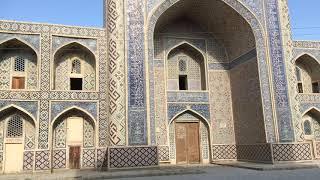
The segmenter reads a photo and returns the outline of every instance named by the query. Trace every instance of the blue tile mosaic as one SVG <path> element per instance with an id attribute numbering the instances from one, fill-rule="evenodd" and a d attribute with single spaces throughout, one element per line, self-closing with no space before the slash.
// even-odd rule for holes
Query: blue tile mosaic
<path id="1" fill-rule="evenodd" d="M 55 119 L 59 114 L 68 109 L 74 107 L 78 107 L 82 109 L 87 111 L 93 117 L 97 120 L 97 102 L 85 102 L 63 101 L 54 101 L 52 102 L 51 103 L 51 120 Z"/>
<path id="2" fill-rule="evenodd" d="M 0 109 L 7 108 L 5 107 L 10 107 L 12 105 L 16 106 L 21 108 L 32 115 L 35 120 L 37 120 L 38 114 L 38 101 L 0 101 Z"/>
<path id="3" fill-rule="evenodd" d="M 275 96 L 277 117 L 279 133 L 279 137 L 281 142 L 289 142 L 294 141 L 294 132 L 288 93 L 288 85 L 286 77 L 286 73 L 284 61 L 285 61 L 283 53 L 282 36 L 281 32 L 279 19 L 278 4 L 277 0 L 270 0 L 266 1 L 265 0 L 267 9 L 266 13 L 267 19 L 267 25 L 269 37 L 270 47 L 270 51 L 272 66 Z"/>
<path id="4" fill-rule="evenodd" d="M 167 92 L 167 102 L 201 102 L 199 103 L 207 102 L 208 104 L 209 100 L 209 93 L 207 92 L 169 92 L 171 91 Z"/>
<path id="5" fill-rule="evenodd" d="M 210 121 L 210 108 L 209 104 L 194 104 L 176 103 L 168 103 L 167 118 L 170 123 L 171 119 L 177 115 L 178 115 L 187 110 L 192 110 L 196 112 L 205 118 L 206 118 L 207 121 Z M 210 122 L 209 124 L 211 124 Z"/>
<path id="6" fill-rule="evenodd" d="M 129 96 L 128 101 L 128 110 L 129 118 L 128 116 L 129 141 L 129 145 L 142 145 L 147 144 L 147 128 L 142 128 L 147 126 L 146 103 L 146 96 L 145 67 L 144 62 L 145 58 L 144 49 L 145 45 L 144 44 L 144 5 L 143 1 L 139 0 L 127 0 L 127 17 L 128 15 L 127 23 L 128 45 L 128 92 Z"/>

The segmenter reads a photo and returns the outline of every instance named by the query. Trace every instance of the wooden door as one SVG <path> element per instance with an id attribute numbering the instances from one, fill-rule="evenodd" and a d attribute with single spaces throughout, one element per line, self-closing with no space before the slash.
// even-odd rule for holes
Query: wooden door
<path id="1" fill-rule="evenodd" d="M 80 146 L 72 146 L 71 148 L 70 146 L 69 153 L 69 168 L 72 169 L 80 169 Z"/>
<path id="2" fill-rule="evenodd" d="M 13 77 L 12 80 L 12 89 L 25 89 L 25 78 L 23 77 Z"/>
<path id="3" fill-rule="evenodd" d="M 6 144 L 5 147 L 5 155 L 4 172 L 7 173 L 14 173 L 21 172 L 23 168 L 23 154 L 24 148 L 23 144 Z"/>
<path id="4" fill-rule="evenodd" d="M 176 156 L 177 164 L 185 164 L 200 163 L 200 158 L 199 137 L 199 123 L 176 123 L 175 131 L 176 137 Z"/>
<path id="5" fill-rule="evenodd" d="M 199 123 L 188 123 L 187 135 L 188 147 L 188 163 L 200 163 L 200 155 L 199 138 Z"/>

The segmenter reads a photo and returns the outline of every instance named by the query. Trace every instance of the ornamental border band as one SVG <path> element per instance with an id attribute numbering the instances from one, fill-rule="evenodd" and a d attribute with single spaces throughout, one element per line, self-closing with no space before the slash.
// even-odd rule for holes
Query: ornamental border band
<path id="1" fill-rule="evenodd" d="M 166 164 L 204 164 L 240 161 L 274 164 L 286 162 L 317 162 L 320 158 L 320 41 L 296 41 L 291 38 L 288 4 L 285 0 L 104 0 L 104 28 L 94 28 L 0 20 L 0 173 L 34 172 L 64 169 L 115 169 L 160 166 Z"/>

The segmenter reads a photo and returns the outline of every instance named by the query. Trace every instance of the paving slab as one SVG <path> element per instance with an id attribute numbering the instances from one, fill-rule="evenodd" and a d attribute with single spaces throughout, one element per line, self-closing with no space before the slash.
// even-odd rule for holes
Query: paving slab
<path id="1" fill-rule="evenodd" d="M 242 168 L 254 170 L 264 171 L 281 170 L 290 170 L 303 169 L 307 169 L 320 168 L 320 162 L 294 162 L 280 163 L 272 164 L 254 163 L 250 162 L 232 161 L 219 161 L 217 162 L 213 162 L 213 164 L 224 166 L 234 167 L 238 168 Z"/>
<path id="2" fill-rule="evenodd" d="M 64 180 L 79 179 L 83 180 L 112 179 L 139 177 L 160 176 L 184 175 L 189 174 L 201 174 L 206 172 L 195 166 L 190 167 L 188 166 L 184 167 L 178 166 L 175 167 L 171 166 L 165 166 L 167 167 L 145 168 L 141 169 L 141 168 L 137 169 L 117 170 L 106 171 L 88 170 L 77 170 L 79 171 L 71 170 L 64 170 L 56 171 L 52 173 L 48 172 L 27 173 L 21 174 L 8 174 L 0 175 L 0 179 L 13 180 Z"/>

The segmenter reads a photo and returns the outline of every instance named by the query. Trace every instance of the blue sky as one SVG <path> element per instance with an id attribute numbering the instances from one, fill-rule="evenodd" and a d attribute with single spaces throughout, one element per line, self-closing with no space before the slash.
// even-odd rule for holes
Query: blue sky
<path id="1" fill-rule="evenodd" d="M 103 27 L 103 0 L 0 0 L 0 19 L 23 21 L 42 22 L 49 23 L 84 26 L 95 27 Z M 297 40 L 320 40 L 320 0 L 288 0 L 290 9 L 292 32 L 293 30 L 293 38 Z"/>

